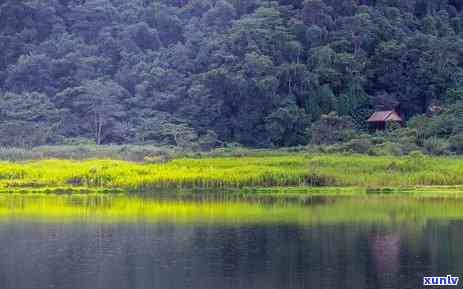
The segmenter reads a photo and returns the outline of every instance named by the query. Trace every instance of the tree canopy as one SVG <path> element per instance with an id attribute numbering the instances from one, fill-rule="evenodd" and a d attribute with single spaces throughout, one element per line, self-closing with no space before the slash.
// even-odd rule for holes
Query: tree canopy
<path id="1" fill-rule="evenodd" d="M 407 119 L 426 113 L 433 106 L 445 106 L 460 103 L 463 89 L 463 0 L 281 0 L 275 1 L 253 0 L 242 1 L 234 0 L 0 0 L 0 138 L 3 145 L 34 145 L 59 143 L 68 138 L 82 137 L 92 139 L 97 143 L 146 143 L 184 145 L 191 141 L 214 143 L 228 142 L 257 147 L 304 145 L 315 135 L 321 135 L 322 131 L 311 132 L 313 125 L 326 122 L 328 113 L 352 119 L 354 129 L 361 130 L 365 127 L 366 112 L 381 108 L 389 109 L 399 106 Z"/>

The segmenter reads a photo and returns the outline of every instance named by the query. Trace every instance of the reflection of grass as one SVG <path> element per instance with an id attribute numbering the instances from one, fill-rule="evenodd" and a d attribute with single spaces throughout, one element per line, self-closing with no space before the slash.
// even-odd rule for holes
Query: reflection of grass
<path id="1" fill-rule="evenodd" d="M 459 186 L 463 186 L 463 161 L 457 158 L 443 157 L 374 157 L 358 155 L 313 155 L 298 153 L 286 153 L 282 155 L 273 154 L 249 157 L 229 157 L 194 159 L 177 159 L 164 164 L 147 164 L 108 160 L 73 161 L 65 160 L 51 160 L 20 163 L 0 162 L 0 192 L 28 192 L 32 190 L 38 192 L 78 192 L 150 191 L 163 189 L 170 190 L 242 189 L 248 187 L 247 193 L 267 190 L 255 188 L 267 188 L 288 187 L 300 187 L 290 190 L 302 193 L 321 193 L 316 187 L 358 187 L 363 189 L 344 189 L 340 191 L 351 194 L 365 193 L 390 193 L 398 190 L 384 188 L 408 188 L 408 192 L 414 192 L 413 187 L 419 186 L 421 191 L 432 192 L 422 186 L 453 186 L 444 190 L 454 192 L 463 191 Z M 330 189 L 332 193 L 340 189 Z"/>
<path id="2" fill-rule="evenodd" d="M 119 194 L 115 195 L 86 194 L 82 195 L 25 194 L 12 194 L 8 195 L 0 195 L 0 220 L 23 219 L 53 221 L 76 221 L 80 220 L 102 222 L 132 222 L 143 220 L 150 222 L 168 221 L 184 223 L 272 223 L 323 224 L 351 222 L 356 223 L 392 223 L 397 222 L 424 223 L 431 219 L 463 219 L 463 201 L 456 199 L 425 199 L 390 197 L 373 197 L 315 198 L 302 203 L 277 201 L 273 202 L 258 199 L 248 202 L 244 202 L 236 200 L 188 200 L 184 199 L 170 200 L 158 200 Z"/>

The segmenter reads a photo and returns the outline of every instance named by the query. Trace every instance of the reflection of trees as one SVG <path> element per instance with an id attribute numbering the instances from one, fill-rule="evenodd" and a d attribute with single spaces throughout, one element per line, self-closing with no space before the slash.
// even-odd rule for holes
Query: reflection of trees
<path id="1" fill-rule="evenodd" d="M 462 222 L 439 223 L 430 222 L 416 235 L 407 228 L 383 227 L 376 225 L 319 225 L 306 227 L 287 225 L 250 225 L 240 226 L 149 224 L 111 224 L 101 225 L 67 224 L 4 224 L 0 226 L 0 288 L 5 289 L 28 288 L 43 288 L 43 284 L 52 285 L 61 289 L 93 289 L 190 288 L 194 289 L 257 288 L 392 288 L 397 286 L 415 288 L 424 272 L 456 272 L 463 264 L 457 259 L 463 252 L 459 245 L 463 239 Z"/>

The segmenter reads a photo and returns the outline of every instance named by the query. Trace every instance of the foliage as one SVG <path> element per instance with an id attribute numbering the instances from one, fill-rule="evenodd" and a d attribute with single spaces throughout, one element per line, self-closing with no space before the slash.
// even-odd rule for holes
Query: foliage
<path id="1" fill-rule="evenodd" d="M 110 137 L 116 142 L 118 137 L 123 139 L 125 134 L 121 121 L 125 114 L 120 103 L 126 96 L 127 92 L 115 82 L 103 80 L 89 80 L 83 82 L 81 86 L 64 90 L 59 96 L 68 99 L 72 100 L 72 106 L 74 111 L 79 111 L 76 121 L 78 126 L 85 136 L 93 136 L 96 144 L 99 145 L 103 143 L 106 138 Z"/>
<path id="2" fill-rule="evenodd" d="M 0 99 L 0 145 L 7 146 L 13 146 L 28 147 L 40 145 L 47 143 L 59 127 L 60 123 L 61 113 L 48 99 L 46 95 L 34 92 L 32 93 L 17 94 L 11 93 L 5 93 Z"/>
<path id="3" fill-rule="evenodd" d="M 333 144 L 343 142 L 348 140 L 352 133 L 353 125 L 349 117 L 339 117 L 334 112 L 329 114 L 321 116 L 321 119 L 313 124 L 310 130 L 310 137 L 311 143 L 316 144 Z"/>
<path id="4" fill-rule="evenodd" d="M 383 156 L 399 156 L 404 154 L 404 153 L 400 145 L 396 143 L 386 142 L 385 142 L 371 148 L 368 152 L 370 155 Z"/>
<path id="5" fill-rule="evenodd" d="M 449 145 L 450 145 L 449 149 L 454 152 L 458 154 L 462 154 L 463 152 L 463 135 L 462 133 L 451 136 L 449 139 Z"/>
<path id="6" fill-rule="evenodd" d="M 346 151 L 350 152 L 357 153 L 365 154 L 369 152 L 373 146 L 373 145 L 372 141 L 368 138 L 362 137 L 364 138 L 359 138 L 353 139 L 346 143 L 345 142 L 345 147 Z"/>
<path id="7" fill-rule="evenodd" d="M 449 149 L 450 145 L 448 141 L 444 139 L 434 138 L 436 137 L 431 137 L 423 142 L 423 146 L 426 151 L 430 154 L 435 155 L 444 155 L 449 153 Z"/>
<path id="8" fill-rule="evenodd" d="M 366 132 L 366 119 L 373 109 L 399 107 L 408 119 L 445 105 L 445 111 L 428 122 L 425 115 L 412 120 L 411 127 L 417 131 L 417 142 L 408 137 L 405 152 L 413 150 L 414 144 L 423 148 L 425 140 L 431 137 L 446 139 L 462 132 L 461 111 L 463 64 L 462 1 L 405 0 L 400 1 L 291 0 L 263 1 L 253 0 L 111 1 L 107 0 L 63 1 L 0 1 L 0 145 L 29 147 L 47 144 L 65 144 L 68 139 L 93 139 L 96 144 L 145 144 L 178 145 L 183 149 L 195 151 L 231 143 L 254 147 L 272 147 L 304 145 L 310 140 L 315 143 L 330 144 L 364 138 L 357 136 L 344 137 L 337 133 L 331 139 L 320 131 L 325 116 L 334 111 L 340 118 L 351 117 L 356 129 Z M 460 152 L 454 137 L 449 149 Z"/>
<path id="9" fill-rule="evenodd" d="M 315 187 L 324 186 L 351 186 L 366 188 L 431 186 L 463 186 L 463 177 L 461 173 L 463 162 L 459 158 L 425 156 L 420 152 L 414 152 L 407 156 L 385 156 L 375 157 L 363 155 L 335 154 L 314 154 L 275 152 L 257 152 L 254 156 L 228 157 L 220 157 L 200 156 L 196 158 L 180 158 L 169 160 L 169 156 L 153 152 L 150 157 L 145 157 L 145 163 L 110 160 L 92 160 L 82 161 L 60 160 L 44 160 L 18 163 L 8 162 L 0 162 L 0 191 L 5 192 L 26 191 L 31 189 L 66 190 L 77 190 L 100 189 L 109 191 L 146 192 L 157 192 L 162 189 L 173 190 L 193 189 L 198 190 L 222 190 L 249 187 L 270 187 L 303 186 Z"/>
<path id="10" fill-rule="evenodd" d="M 145 145 L 141 146 L 133 145 L 105 145 L 97 146 L 93 144 L 86 143 L 81 140 L 75 140 L 80 142 L 74 145 L 52 146 L 40 146 L 29 149 L 2 147 L 0 149 L 0 160 L 13 161 L 27 161 L 53 158 L 62 159 L 80 160 L 89 159 L 114 159 L 131 161 L 136 162 L 141 162 L 147 159 L 154 159 L 159 158 L 168 159 L 174 156 L 179 156 L 185 153 L 177 150 L 171 147 L 164 147 Z"/>

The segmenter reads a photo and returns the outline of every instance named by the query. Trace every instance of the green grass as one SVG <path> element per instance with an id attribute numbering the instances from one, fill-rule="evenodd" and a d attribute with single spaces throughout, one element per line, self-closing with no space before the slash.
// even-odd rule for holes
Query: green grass
<path id="1" fill-rule="evenodd" d="M 391 157 L 376 157 L 361 155 L 318 155 L 286 152 L 239 157 L 211 157 L 175 159 L 166 163 L 139 163 L 116 160 L 86 160 L 82 161 L 62 160 L 45 160 L 22 162 L 0 162 L 0 192 L 80 192 L 84 193 L 95 192 L 147 192 L 163 190 L 238 190 L 242 193 L 263 193 L 279 194 L 284 193 L 305 194 L 309 193 L 316 194 L 330 193 L 335 194 L 365 194 L 392 193 L 402 189 L 412 194 L 418 190 L 431 194 L 445 191 L 452 194 L 463 191 L 463 160 L 455 157 L 429 157 L 425 156 Z"/>

